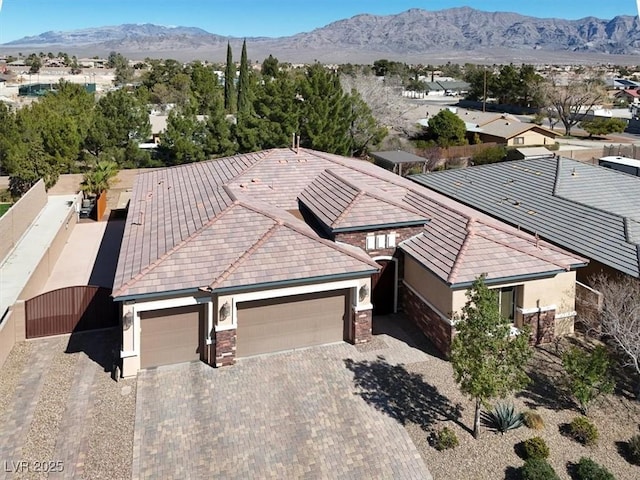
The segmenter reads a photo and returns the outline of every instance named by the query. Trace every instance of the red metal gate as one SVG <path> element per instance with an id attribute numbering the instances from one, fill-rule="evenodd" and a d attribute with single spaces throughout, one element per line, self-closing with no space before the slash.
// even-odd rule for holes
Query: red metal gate
<path id="1" fill-rule="evenodd" d="M 116 326 L 119 324 L 117 304 L 111 298 L 111 290 L 107 288 L 94 286 L 72 286 L 44 293 L 25 302 L 26 328 L 26 338 L 34 338 Z"/>

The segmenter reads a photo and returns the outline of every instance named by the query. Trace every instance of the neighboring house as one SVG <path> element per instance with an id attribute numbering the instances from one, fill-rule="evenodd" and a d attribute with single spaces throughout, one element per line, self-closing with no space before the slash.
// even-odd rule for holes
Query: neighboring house
<path id="1" fill-rule="evenodd" d="M 587 284 L 592 274 L 600 272 L 626 274 L 636 278 L 640 277 L 640 178 L 606 168 L 583 163 L 565 158 L 546 158 L 508 162 L 413 176 L 412 181 L 486 213 L 500 220 L 539 236 L 548 241 L 590 259 L 589 267 L 578 271 L 578 280 Z"/>
<path id="2" fill-rule="evenodd" d="M 618 100 L 623 100 L 630 104 L 636 104 L 640 102 L 640 92 L 636 89 L 627 89 L 618 91 L 614 94 L 614 98 Z"/>
<path id="3" fill-rule="evenodd" d="M 494 142 L 502 145 L 519 147 L 524 146 L 551 145 L 555 144 L 555 140 L 560 134 L 554 131 L 539 125 L 517 121 L 502 117 L 467 130 L 478 135 L 483 143 L 487 143 Z"/>
<path id="4" fill-rule="evenodd" d="M 231 365 L 238 358 L 341 341 L 364 343 L 371 338 L 373 314 L 403 310 L 444 353 L 449 352 L 455 314 L 463 304 L 465 291 L 476 277 L 486 272 L 488 285 L 500 289 L 501 311 L 518 326 L 529 322 L 534 328 L 534 343 L 573 329 L 575 269 L 584 265 L 585 260 L 367 162 L 304 149 L 275 149 L 141 173 L 137 178 L 132 195 L 114 283 L 114 299 L 121 303 L 123 376 L 135 375 L 140 368 L 199 359 L 213 366 Z"/>
<path id="5" fill-rule="evenodd" d="M 166 130 L 168 122 L 169 115 L 164 113 L 149 113 L 149 119 L 151 130 L 151 138 L 149 142 L 143 144 L 143 148 L 151 148 L 151 145 L 157 145 L 160 141 L 160 135 Z M 196 117 L 199 122 L 204 122 L 208 119 L 206 115 L 197 115 Z M 169 109 L 173 109 L 173 106 L 170 106 Z"/>

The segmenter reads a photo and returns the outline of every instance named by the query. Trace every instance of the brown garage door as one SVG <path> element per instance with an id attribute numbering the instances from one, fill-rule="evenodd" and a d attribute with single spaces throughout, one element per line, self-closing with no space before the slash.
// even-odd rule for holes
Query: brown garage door
<path id="1" fill-rule="evenodd" d="M 202 305 L 182 307 L 143 312 L 140 313 L 141 323 L 141 368 L 147 368 L 161 365 L 192 361 L 200 359 L 200 354 L 202 342 L 201 327 L 204 318 Z"/>
<path id="2" fill-rule="evenodd" d="M 241 357 L 305 347 L 341 341 L 345 338 L 347 296 L 348 290 L 337 291 L 287 297 L 281 298 L 238 303 L 237 340 L 237 356 Z"/>

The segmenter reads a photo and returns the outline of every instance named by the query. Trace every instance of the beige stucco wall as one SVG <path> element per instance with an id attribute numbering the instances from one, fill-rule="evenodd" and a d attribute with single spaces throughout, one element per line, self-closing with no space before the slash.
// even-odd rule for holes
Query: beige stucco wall
<path id="1" fill-rule="evenodd" d="M 45 190 L 44 182 L 40 180 L 3 215 L 0 219 L 0 260 L 6 257 L 29 227 L 33 221 L 47 204 L 47 194 Z"/>
<path id="2" fill-rule="evenodd" d="M 436 309 L 445 316 L 449 316 L 452 311 L 452 294 L 450 288 L 441 280 L 435 275 L 427 270 L 414 259 L 407 255 L 404 256 L 404 280 L 409 286 L 430 303 Z"/>
<path id="3" fill-rule="evenodd" d="M 548 136 L 534 130 L 529 130 L 510 139 L 508 139 L 507 145 L 517 147 L 539 145 L 554 144 L 556 141 Z M 515 137 L 524 137 L 524 143 L 515 144 Z"/>
<path id="4" fill-rule="evenodd" d="M 0 365 L 1 367 L 4 363 L 15 343 L 15 323 L 13 313 L 10 309 L 9 311 L 0 325 Z"/>

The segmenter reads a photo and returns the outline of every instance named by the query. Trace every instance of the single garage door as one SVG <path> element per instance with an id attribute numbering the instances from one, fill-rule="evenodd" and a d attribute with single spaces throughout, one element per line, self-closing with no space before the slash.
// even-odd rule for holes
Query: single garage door
<path id="1" fill-rule="evenodd" d="M 342 341 L 345 337 L 348 290 L 335 291 L 286 297 L 274 299 L 237 303 L 237 357 L 242 357 L 306 347 Z"/>
<path id="2" fill-rule="evenodd" d="M 161 365 L 186 362 L 200 359 L 201 333 L 203 323 L 204 311 L 202 304 L 193 306 L 165 309 L 140 313 L 141 323 L 140 341 L 141 345 L 141 368 L 147 368 Z"/>

